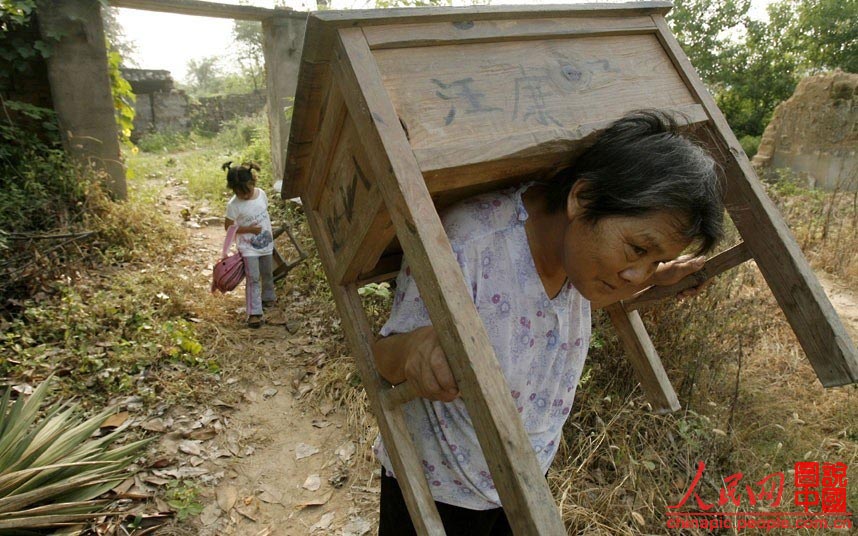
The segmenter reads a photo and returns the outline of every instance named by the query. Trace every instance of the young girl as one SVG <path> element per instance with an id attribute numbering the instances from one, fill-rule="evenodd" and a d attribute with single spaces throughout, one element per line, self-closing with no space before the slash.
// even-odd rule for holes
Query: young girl
<path id="1" fill-rule="evenodd" d="M 258 165 L 253 163 L 245 163 L 239 166 L 231 166 L 231 161 L 223 164 L 222 169 L 227 171 L 227 185 L 235 194 L 227 204 L 225 230 L 234 224 L 239 226 L 236 235 L 237 246 L 245 261 L 246 287 L 246 307 L 249 327 L 258 329 L 262 324 L 263 306 L 276 302 L 272 271 L 273 238 L 271 222 L 269 217 L 267 196 L 263 190 L 256 188 Z"/>

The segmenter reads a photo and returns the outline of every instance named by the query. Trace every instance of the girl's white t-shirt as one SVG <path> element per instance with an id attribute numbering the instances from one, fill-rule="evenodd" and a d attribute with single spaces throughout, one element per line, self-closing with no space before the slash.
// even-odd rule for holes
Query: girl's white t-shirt
<path id="1" fill-rule="evenodd" d="M 256 188 L 257 195 L 249 200 L 240 199 L 234 195 L 227 204 L 226 217 L 242 227 L 255 226 L 262 227 L 259 234 L 244 233 L 236 235 L 237 248 L 243 256 L 248 257 L 262 256 L 272 254 L 274 248 L 272 227 L 268 210 L 268 201 L 267 196 L 263 190 Z"/>

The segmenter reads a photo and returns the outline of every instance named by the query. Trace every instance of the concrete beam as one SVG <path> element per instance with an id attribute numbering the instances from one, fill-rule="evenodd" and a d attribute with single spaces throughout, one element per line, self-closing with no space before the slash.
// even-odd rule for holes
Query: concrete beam
<path id="1" fill-rule="evenodd" d="M 270 132 L 272 169 L 272 175 L 275 181 L 283 178 L 285 159 L 291 122 L 291 112 L 287 119 L 286 108 L 292 106 L 295 95 L 306 26 L 306 19 L 284 18 L 271 18 L 263 21 L 263 48 L 266 70 L 266 79 L 268 95 L 268 113 Z"/>
<path id="2" fill-rule="evenodd" d="M 271 17 L 291 17 L 299 19 L 306 19 L 306 13 L 295 12 L 288 8 L 278 8 L 274 9 L 243 5 L 232 5 L 196 0 L 109 0 L 110 5 L 114 7 L 197 16 L 243 20 L 263 21 Z"/>
<path id="3" fill-rule="evenodd" d="M 65 148 L 73 157 L 106 173 L 108 189 L 116 199 L 125 199 L 127 195 L 124 167 L 121 160 L 108 68 L 104 29 L 98 0 L 38 0 L 37 8 L 40 30 L 43 36 L 62 36 L 47 61 L 47 68 L 54 108 L 58 117 Z"/>

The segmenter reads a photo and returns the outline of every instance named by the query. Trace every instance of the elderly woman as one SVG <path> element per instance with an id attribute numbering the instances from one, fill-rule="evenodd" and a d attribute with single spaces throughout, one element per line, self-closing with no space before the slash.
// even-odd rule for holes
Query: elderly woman
<path id="1" fill-rule="evenodd" d="M 658 112 L 636 112 L 614 123 L 574 164 L 549 183 L 534 182 L 509 191 L 487 194 L 466 200 L 445 213 L 442 219 L 452 246 L 543 471 L 547 471 L 556 452 L 564 423 L 569 415 L 589 344 L 592 310 L 626 298 L 651 285 L 669 285 L 703 266 L 703 257 L 679 256 L 693 244 L 698 255 L 707 252 L 721 239 L 723 214 L 714 161 L 700 148 L 679 134 L 674 120 Z M 466 408 L 458 396 L 457 386 L 405 258 L 399 275 L 392 313 L 373 348 L 379 373 L 393 385 L 407 380 L 422 397 L 404 405 L 405 416 L 448 535 L 481 535 L 512 534 Z M 382 477 L 380 535 L 413 535 L 414 531 L 384 446 L 379 438 L 375 450 L 384 468 Z"/>

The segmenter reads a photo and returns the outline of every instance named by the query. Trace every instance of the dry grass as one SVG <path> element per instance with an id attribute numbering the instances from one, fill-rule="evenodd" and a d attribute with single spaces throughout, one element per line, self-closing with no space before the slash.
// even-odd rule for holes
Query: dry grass
<path id="1" fill-rule="evenodd" d="M 853 176 L 851 180 L 844 181 L 843 188 L 830 192 L 807 189 L 799 178 L 786 171 L 781 171 L 768 189 L 769 194 L 783 214 L 799 244 L 814 268 L 836 276 L 850 288 L 858 288 L 858 191 L 851 191 L 847 187 L 851 186 L 853 190 L 858 182 L 858 176 Z"/>

